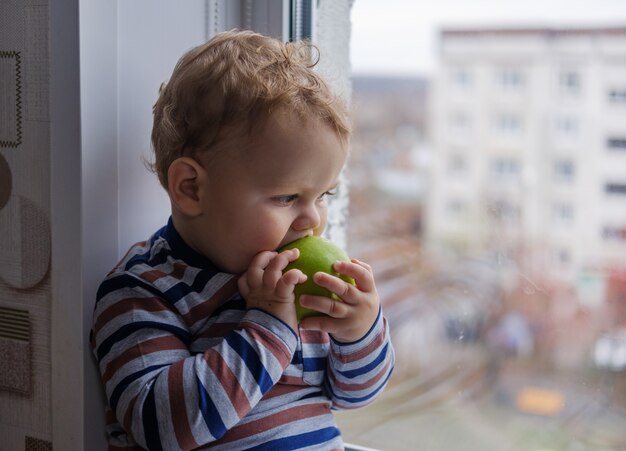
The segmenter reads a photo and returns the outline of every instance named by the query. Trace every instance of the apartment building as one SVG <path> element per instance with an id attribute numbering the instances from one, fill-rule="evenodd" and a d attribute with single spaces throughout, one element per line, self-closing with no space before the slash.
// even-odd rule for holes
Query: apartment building
<path id="1" fill-rule="evenodd" d="M 434 83 L 432 121 L 434 155 L 425 221 L 427 240 L 432 246 L 451 248 L 474 255 L 487 253 L 503 261 L 515 261 L 522 275 L 578 284 L 581 277 L 601 273 L 608 268 L 626 267 L 626 27 L 618 28 L 449 29 L 440 32 L 440 67 Z"/>

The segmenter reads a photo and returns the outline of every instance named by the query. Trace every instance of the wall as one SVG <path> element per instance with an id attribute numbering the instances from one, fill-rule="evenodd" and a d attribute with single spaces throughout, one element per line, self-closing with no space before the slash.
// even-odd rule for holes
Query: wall
<path id="1" fill-rule="evenodd" d="M 50 417 L 50 328 L 51 294 L 50 271 L 50 147 L 48 5 L 46 1 L 29 1 L 7 0 L 0 3 L 0 438 L 0 449 L 49 449 L 52 432 Z"/>

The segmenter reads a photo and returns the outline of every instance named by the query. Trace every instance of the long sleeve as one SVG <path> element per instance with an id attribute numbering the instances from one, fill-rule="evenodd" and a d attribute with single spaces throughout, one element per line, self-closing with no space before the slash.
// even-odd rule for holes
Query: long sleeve
<path id="1" fill-rule="evenodd" d="M 183 450 L 196 448 L 218 439 L 243 419 L 278 381 L 293 357 L 297 344 L 297 336 L 288 326 L 265 312 L 258 310 L 245 311 L 243 301 L 235 295 L 237 287 L 232 278 L 222 274 L 209 277 L 202 271 L 165 261 L 158 270 L 151 268 L 137 277 L 137 271 L 120 270 L 109 275 L 100 287 L 94 316 L 91 343 L 102 378 L 108 403 L 117 421 L 125 431 L 124 437 L 147 449 Z M 125 264 L 129 268 L 138 266 L 132 262 Z"/>
<path id="2" fill-rule="evenodd" d="M 351 409 L 361 407 L 373 401 L 384 388 L 393 370 L 395 359 L 394 351 L 390 339 L 386 319 L 380 310 L 377 318 L 370 330 L 364 337 L 354 343 L 342 343 L 331 339 L 331 346 L 329 355 L 326 382 L 326 387 L 333 402 L 334 407 L 341 409 Z"/>

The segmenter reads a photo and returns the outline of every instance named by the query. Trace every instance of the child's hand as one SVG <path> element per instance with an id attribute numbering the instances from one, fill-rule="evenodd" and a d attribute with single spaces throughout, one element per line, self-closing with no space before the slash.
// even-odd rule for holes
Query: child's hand
<path id="1" fill-rule="evenodd" d="M 292 249 L 280 253 L 269 251 L 261 252 L 255 256 L 247 270 L 238 280 L 239 291 L 245 300 L 247 308 L 258 308 L 274 315 L 289 325 L 293 330 L 297 330 L 294 289 L 295 285 L 306 281 L 306 275 L 299 270 L 293 269 L 286 272 L 282 272 L 289 263 L 297 259 L 299 255 L 299 249 Z"/>
<path id="2" fill-rule="evenodd" d="M 371 267 L 365 263 L 353 259 L 349 262 L 336 262 L 333 267 L 339 273 L 355 279 L 356 285 L 351 284 L 337 277 L 325 273 L 319 272 L 314 275 L 314 282 L 318 285 L 324 287 L 341 298 L 343 302 L 336 301 L 327 297 L 319 296 L 301 295 L 300 302 L 302 306 L 324 313 L 329 316 L 320 316 L 308 317 L 302 320 L 301 325 L 304 329 L 322 330 L 328 332 L 335 340 L 343 342 L 351 342 L 359 340 L 369 331 L 377 318 L 380 302 L 375 286 L 374 277 Z"/>

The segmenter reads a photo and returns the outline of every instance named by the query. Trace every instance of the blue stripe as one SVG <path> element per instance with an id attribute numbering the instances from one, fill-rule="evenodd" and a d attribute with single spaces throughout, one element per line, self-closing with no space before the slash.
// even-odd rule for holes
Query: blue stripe
<path id="1" fill-rule="evenodd" d="M 191 293 L 201 293 L 209 282 L 214 278 L 217 273 L 218 272 L 206 270 L 201 270 L 196 275 L 191 285 L 189 285 L 184 281 L 182 280 L 171 287 L 161 295 L 164 296 L 173 304 L 175 304 L 183 298 Z M 222 287 L 220 286 L 218 290 Z"/>
<path id="2" fill-rule="evenodd" d="M 192 290 L 199 293 L 203 291 L 208 283 L 219 273 L 212 270 L 203 269 L 197 273 L 191 285 Z M 218 288 L 221 289 L 223 285 Z M 228 282 L 224 282 L 225 285 Z"/>
<path id="3" fill-rule="evenodd" d="M 225 434 L 227 429 L 222 420 L 219 412 L 199 378 L 196 377 L 196 380 L 198 388 L 200 408 L 202 414 L 206 425 L 213 437 L 217 439 L 221 437 Z"/>
<path id="4" fill-rule="evenodd" d="M 389 344 L 387 343 L 381 351 L 373 361 L 366 365 L 353 370 L 345 371 L 338 371 L 338 373 L 347 378 L 352 379 L 360 376 L 370 371 L 386 360 Z"/>
<path id="5" fill-rule="evenodd" d="M 331 397 L 334 399 L 345 401 L 349 403 L 358 403 L 365 402 L 373 398 L 385 387 L 387 382 L 391 376 L 392 371 L 390 371 L 380 385 L 374 390 L 367 395 L 362 397 L 344 397 L 336 395 L 332 388 L 331 384 L 327 383 L 326 385 L 327 389 L 330 393 Z"/>
<path id="6" fill-rule="evenodd" d="M 124 391 L 132 382 L 149 373 L 165 366 L 165 364 L 159 365 L 152 366 L 145 368 L 126 377 L 121 381 L 117 384 L 113 392 L 109 401 L 112 409 L 115 412 L 120 398 Z"/>
<path id="7" fill-rule="evenodd" d="M 144 436 L 146 440 L 147 449 L 152 450 L 162 450 L 158 424 L 157 413 L 154 394 L 154 383 L 149 391 L 143 406 L 143 420 Z"/>
<path id="8" fill-rule="evenodd" d="M 326 369 L 327 359 L 326 357 L 316 357 L 314 358 L 305 358 L 303 363 L 304 371 L 322 371 Z"/>
<path id="9" fill-rule="evenodd" d="M 182 281 L 181 281 L 171 287 L 162 294 L 169 300 L 174 304 L 189 294 L 195 291 L 188 285 Z"/>
<path id="10" fill-rule="evenodd" d="M 258 451 L 294 450 L 316 445 L 323 444 L 329 442 L 340 435 L 339 429 L 335 427 L 330 427 L 318 430 L 287 437 L 280 438 L 248 449 Z"/>
<path id="11" fill-rule="evenodd" d="M 297 365 L 302 363 L 303 362 L 302 351 L 300 350 L 296 350 L 293 355 L 291 362 L 291 364 Z"/>
<path id="12" fill-rule="evenodd" d="M 320 371 L 326 369 L 327 357 L 308 357 L 304 358 L 301 350 L 297 350 L 294 354 L 290 363 L 295 365 L 302 364 L 305 371 Z"/>
<path id="13" fill-rule="evenodd" d="M 136 254 L 129 259 L 127 261 L 124 267 L 124 271 L 128 271 L 134 266 L 143 264 L 148 265 L 151 269 L 166 262 L 170 254 L 169 250 L 163 247 L 158 253 L 151 257 L 150 258 L 150 253 L 153 249 L 152 245 L 147 248 L 145 253 L 140 254 Z"/>
<path id="14" fill-rule="evenodd" d="M 130 323 L 123 326 L 104 340 L 97 348 L 97 357 L 99 364 L 106 355 L 116 343 L 126 338 L 135 332 L 144 328 L 163 330 L 171 333 L 181 340 L 188 348 L 191 343 L 191 335 L 185 330 L 175 326 L 152 321 L 140 321 L 138 322 Z"/>
<path id="15" fill-rule="evenodd" d="M 236 351 L 246 365 L 253 376 L 262 393 L 266 393 L 274 384 L 270 376 L 261 361 L 258 354 L 242 336 L 237 333 L 231 333 L 226 336 L 225 339 L 232 349 Z"/>
<path id="16" fill-rule="evenodd" d="M 130 274 L 121 274 L 108 278 L 102 282 L 98 289 L 96 297 L 97 301 L 100 300 L 108 294 L 121 289 L 130 289 L 138 287 L 143 289 L 157 297 L 163 298 L 163 293 L 152 285 Z"/>

